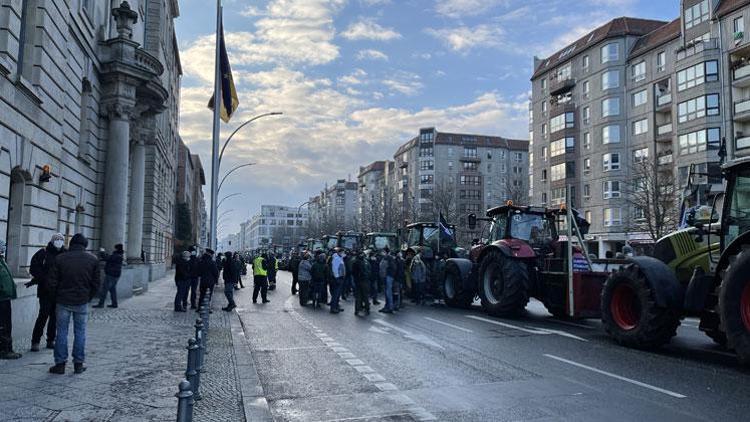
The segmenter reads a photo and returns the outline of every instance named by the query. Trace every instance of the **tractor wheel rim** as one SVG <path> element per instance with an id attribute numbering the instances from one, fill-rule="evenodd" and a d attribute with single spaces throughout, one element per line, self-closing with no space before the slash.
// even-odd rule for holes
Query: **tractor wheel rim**
<path id="1" fill-rule="evenodd" d="M 745 284 L 741 298 L 741 303 L 740 303 L 742 319 L 746 330 L 750 332 L 750 281 Z"/>
<path id="2" fill-rule="evenodd" d="M 483 286 L 487 300 L 492 304 L 496 304 L 499 302 L 498 298 L 502 296 L 503 286 L 503 281 L 501 271 L 499 271 L 499 267 L 497 263 L 492 263 L 487 270 L 483 282 Z"/>
<path id="3" fill-rule="evenodd" d="M 611 313 L 615 323 L 624 331 L 630 331 L 637 327 L 640 317 L 640 311 L 637 304 L 637 297 L 634 290 L 630 285 L 625 284 L 621 284 L 616 287 L 612 297 L 611 308 Z"/>
<path id="4" fill-rule="evenodd" d="M 444 288 L 445 290 L 445 294 L 448 299 L 453 299 L 455 295 L 455 289 L 453 277 L 452 275 L 448 274 L 445 279 L 445 284 Z"/>

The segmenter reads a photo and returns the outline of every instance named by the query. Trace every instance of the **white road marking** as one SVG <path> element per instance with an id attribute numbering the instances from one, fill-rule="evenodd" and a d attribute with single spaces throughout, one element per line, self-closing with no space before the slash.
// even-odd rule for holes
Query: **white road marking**
<path id="1" fill-rule="evenodd" d="M 375 371 L 369 366 L 364 365 L 362 366 L 354 366 L 353 368 L 359 372 L 364 374 L 365 373 L 374 373 Z"/>
<path id="2" fill-rule="evenodd" d="M 386 329 L 382 329 L 374 326 L 371 326 L 368 331 L 370 331 L 379 334 L 387 334 L 390 332 Z"/>
<path id="3" fill-rule="evenodd" d="M 461 327 L 445 322 L 435 319 L 428 317 L 423 317 L 427 320 L 452 328 L 465 332 L 469 333 L 473 333 L 473 331 L 472 330 Z"/>
<path id="4" fill-rule="evenodd" d="M 395 391 L 399 389 L 394 385 L 395 384 L 384 382 L 378 382 L 380 383 L 375 383 L 375 386 L 382 391 Z"/>
<path id="5" fill-rule="evenodd" d="M 354 366 L 359 366 L 364 365 L 364 362 L 362 360 L 358 359 L 347 359 L 346 361 L 349 365 Z"/>
<path id="6" fill-rule="evenodd" d="M 597 330 L 600 328 L 598 327 L 567 321 L 560 320 L 558 319 L 550 318 L 545 320 L 545 322 L 549 322 L 552 323 L 565 325 L 574 327 L 587 329 L 592 330 Z"/>
<path id="7" fill-rule="evenodd" d="M 553 334 L 569 338 L 584 342 L 588 342 L 588 340 L 583 338 L 566 332 L 561 330 L 552 330 L 544 328 L 534 327 L 530 327 L 528 328 L 533 328 L 539 330 L 546 331 L 552 334 Z"/>
<path id="8" fill-rule="evenodd" d="M 366 379 L 371 382 L 381 382 L 385 381 L 385 379 L 382 375 L 375 373 L 371 373 L 369 374 L 363 374 Z"/>
<path id="9" fill-rule="evenodd" d="M 310 349 L 314 349 L 327 348 L 327 346 L 304 346 L 300 347 L 278 348 L 256 349 L 260 352 L 282 351 L 306 350 Z"/>
<path id="10" fill-rule="evenodd" d="M 677 398 L 686 398 L 687 396 L 668 390 L 664 389 L 645 383 L 625 377 L 608 372 L 592 367 L 566 359 L 556 356 L 548 354 L 543 355 L 547 357 L 564 363 L 584 369 L 603 375 L 629 383 Z"/>
<path id="11" fill-rule="evenodd" d="M 509 324 L 494 320 L 472 315 L 466 315 L 467 318 L 469 318 L 481 321 L 500 326 L 507 328 L 515 329 L 524 332 L 532 334 L 539 334 L 546 335 L 553 334 L 550 332 L 537 330 L 535 329 L 529 329 Z"/>
<path id="12" fill-rule="evenodd" d="M 343 359 L 352 359 L 357 357 L 352 353 L 338 353 L 339 357 L 340 357 Z"/>
<path id="13" fill-rule="evenodd" d="M 404 337 L 421 343 L 430 346 L 437 348 L 441 350 L 445 350 L 444 347 L 437 343 L 433 340 L 427 336 L 423 334 L 415 334 L 396 326 L 379 319 L 373 321 L 384 326 L 392 329 L 403 334 Z"/>

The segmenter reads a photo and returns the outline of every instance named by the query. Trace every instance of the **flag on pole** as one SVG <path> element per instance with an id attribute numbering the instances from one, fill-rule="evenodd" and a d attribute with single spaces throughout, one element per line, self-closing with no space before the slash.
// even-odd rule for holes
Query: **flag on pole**
<path id="1" fill-rule="evenodd" d="M 223 15 L 220 22 L 221 26 L 219 29 L 220 33 L 220 57 L 219 61 L 221 80 L 221 88 L 220 95 L 221 99 L 220 116 L 225 123 L 229 122 L 235 111 L 237 110 L 239 103 L 238 97 L 234 82 L 226 48 L 223 27 Z M 208 108 L 214 110 L 214 97 L 212 96 L 208 104 Z"/>
<path id="2" fill-rule="evenodd" d="M 448 237 L 452 237 L 452 232 L 449 225 L 446 220 L 442 213 L 440 213 L 439 216 L 439 228 L 442 234 Z"/>

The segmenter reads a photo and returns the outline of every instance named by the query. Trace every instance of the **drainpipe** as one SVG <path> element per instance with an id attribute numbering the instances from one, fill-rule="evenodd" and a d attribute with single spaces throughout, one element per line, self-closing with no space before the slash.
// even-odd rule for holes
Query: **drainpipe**
<path id="1" fill-rule="evenodd" d="M 722 113 L 722 133 L 723 139 L 730 145 L 726 145 L 727 153 L 727 161 L 732 161 L 734 158 L 734 126 L 733 121 L 728 121 L 728 116 L 734 114 L 733 105 L 733 95 L 731 87 L 727 90 L 726 85 L 726 77 L 731 78 L 731 74 L 725 73 L 728 57 L 725 57 L 725 50 L 723 44 L 723 31 L 721 21 L 717 19 L 719 31 L 719 39 L 718 39 L 720 54 L 720 58 L 719 62 L 721 79 L 721 90 L 724 95 L 724 113 Z M 731 68 L 727 70 L 731 73 Z"/>

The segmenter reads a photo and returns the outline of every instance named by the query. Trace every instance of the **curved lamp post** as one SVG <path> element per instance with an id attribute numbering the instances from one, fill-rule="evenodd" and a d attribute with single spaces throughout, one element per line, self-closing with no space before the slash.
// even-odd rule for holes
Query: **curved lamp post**
<path id="1" fill-rule="evenodd" d="M 258 163 L 249 163 L 245 164 L 239 165 L 233 168 L 226 174 L 224 176 L 221 180 L 218 186 L 217 193 L 221 191 L 223 184 L 229 175 L 242 168 L 253 166 L 257 164 Z M 218 205 L 217 208 L 218 210 Z"/>
<path id="2" fill-rule="evenodd" d="M 221 161 L 225 150 L 228 145 L 233 138 L 236 133 L 241 129 L 254 121 L 255 121 L 264 117 L 280 115 L 284 114 L 281 112 L 271 112 L 269 113 L 265 113 L 254 117 L 238 126 L 227 139 L 222 147 L 218 160 L 219 164 L 219 169 L 220 167 Z"/>
<path id="3" fill-rule="evenodd" d="M 233 197 L 235 197 L 243 195 L 242 193 L 235 193 L 224 197 L 218 202 L 217 209 L 221 207 L 221 206 L 224 201 Z"/>

